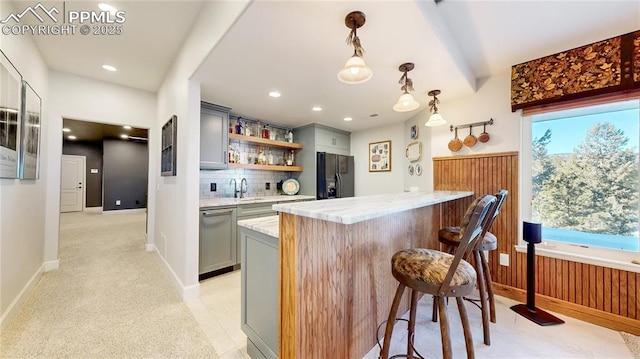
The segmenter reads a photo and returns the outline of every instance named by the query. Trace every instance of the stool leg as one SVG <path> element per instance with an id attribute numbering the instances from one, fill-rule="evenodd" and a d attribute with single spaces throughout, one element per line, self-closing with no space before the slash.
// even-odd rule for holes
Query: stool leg
<path id="1" fill-rule="evenodd" d="M 456 300 L 462 324 L 465 341 L 466 350 L 468 359 L 472 359 L 475 357 L 474 352 L 473 341 L 465 306 L 463 298 L 459 297 L 456 297 Z"/>
<path id="2" fill-rule="evenodd" d="M 408 327 L 407 353 L 407 358 L 413 358 L 413 337 L 415 330 L 415 320 L 417 308 L 418 294 L 417 290 L 412 290 L 411 297 L 410 315 Z"/>
<path id="3" fill-rule="evenodd" d="M 485 280 L 480 255 L 480 251 L 474 249 L 473 253 L 475 261 L 477 274 L 477 283 L 479 291 L 481 306 L 482 324 L 483 326 L 484 342 L 486 345 L 490 345 L 489 313 L 487 301 L 487 296 L 485 288 Z"/>
<path id="4" fill-rule="evenodd" d="M 397 288 L 396 292 L 389 314 L 386 326 L 384 339 L 383 346 L 380 357 L 382 359 L 388 359 L 389 355 L 390 345 L 391 338 L 397 312 L 405 287 L 405 284 L 400 283 Z"/>
<path id="5" fill-rule="evenodd" d="M 448 320 L 446 310 L 447 310 L 444 298 L 437 295 L 436 300 L 438 305 L 440 320 L 441 339 L 442 345 L 443 359 L 452 359 L 452 350 L 449 329 L 448 324 Z"/>
<path id="6" fill-rule="evenodd" d="M 492 283 L 491 273 L 488 264 L 484 251 L 481 251 L 480 253 L 484 274 L 488 297 L 489 301 L 490 315 L 490 320 L 492 323 L 496 323 L 496 318 L 494 297 L 494 293 Z"/>
<path id="7" fill-rule="evenodd" d="M 437 303 L 436 296 L 433 296 L 432 315 L 432 320 L 433 322 L 437 322 L 438 320 L 438 308 Z"/>

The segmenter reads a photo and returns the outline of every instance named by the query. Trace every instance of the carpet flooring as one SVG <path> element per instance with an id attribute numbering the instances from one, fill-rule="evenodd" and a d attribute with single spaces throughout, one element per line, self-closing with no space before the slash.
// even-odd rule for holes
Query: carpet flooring
<path id="1" fill-rule="evenodd" d="M 60 269 L 45 273 L 0 338 L 0 358 L 218 358 L 215 350 L 188 308 L 177 294 L 156 255 L 145 251 L 145 213 L 104 214 L 100 212 L 61 213 L 60 248 Z"/>

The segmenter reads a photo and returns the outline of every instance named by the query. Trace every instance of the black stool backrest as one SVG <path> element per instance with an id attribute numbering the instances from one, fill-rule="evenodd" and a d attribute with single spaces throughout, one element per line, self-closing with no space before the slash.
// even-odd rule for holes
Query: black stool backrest
<path id="1" fill-rule="evenodd" d="M 441 293 L 447 293 L 452 279 L 461 260 L 467 256 L 482 238 L 480 235 L 483 231 L 482 223 L 485 223 L 487 215 L 489 215 L 489 211 L 494 207 L 497 200 L 495 196 L 489 195 L 485 195 L 478 198 L 469 206 L 461 224 L 460 229 L 461 239 L 450 267 L 439 291 Z"/>

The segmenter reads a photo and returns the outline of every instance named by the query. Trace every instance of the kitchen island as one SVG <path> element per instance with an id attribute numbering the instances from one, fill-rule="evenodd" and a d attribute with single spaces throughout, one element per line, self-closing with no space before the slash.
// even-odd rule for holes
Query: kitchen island
<path id="1" fill-rule="evenodd" d="M 397 284 L 391 274 L 390 261 L 393 254 L 402 249 L 414 247 L 438 248 L 437 234 L 446 211 L 466 203 L 473 192 L 436 191 L 428 193 L 412 192 L 273 205 L 273 209 L 279 212 L 278 269 L 279 286 L 278 293 L 278 358 L 361 358 L 376 344 L 376 328 L 387 317 Z M 408 308 L 408 297 L 406 294 L 400 309 L 405 312 Z"/>

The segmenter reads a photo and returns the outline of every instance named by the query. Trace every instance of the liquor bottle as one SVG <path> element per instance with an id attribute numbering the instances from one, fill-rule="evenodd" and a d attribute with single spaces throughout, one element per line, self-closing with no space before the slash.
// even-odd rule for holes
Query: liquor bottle
<path id="1" fill-rule="evenodd" d="M 235 133 L 241 135 L 243 134 L 243 127 L 241 122 L 238 118 L 235 130 Z"/>
<path id="2" fill-rule="evenodd" d="M 273 165 L 274 163 L 274 159 L 272 153 L 272 152 L 270 149 L 269 152 L 267 159 L 267 164 L 269 165 Z"/>
<path id="3" fill-rule="evenodd" d="M 293 131 L 290 129 L 288 132 L 288 134 L 287 139 L 289 143 L 293 143 Z"/>
<path id="4" fill-rule="evenodd" d="M 232 146 L 233 145 L 229 145 L 228 154 L 228 163 L 235 163 L 235 152 Z"/>
<path id="5" fill-rule="evenodd" d="M 267 161 L 263 150 L 261 146 L 259 146 L 258 159 L 258 164 L 261 165 L 265 165 Z"/>

